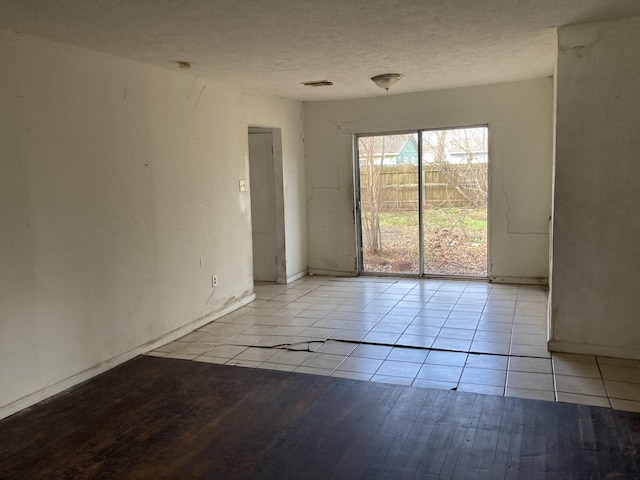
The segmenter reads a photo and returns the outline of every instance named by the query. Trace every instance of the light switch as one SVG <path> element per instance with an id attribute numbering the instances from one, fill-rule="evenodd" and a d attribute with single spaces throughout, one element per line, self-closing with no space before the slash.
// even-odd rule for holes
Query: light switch
<path id="1" fill-rule="evenodd" d="M 246 180 L 240 180 L 239 183 L 239 188 L 240 192 L 245 192 L 247 191 L 247 187 Z"/>

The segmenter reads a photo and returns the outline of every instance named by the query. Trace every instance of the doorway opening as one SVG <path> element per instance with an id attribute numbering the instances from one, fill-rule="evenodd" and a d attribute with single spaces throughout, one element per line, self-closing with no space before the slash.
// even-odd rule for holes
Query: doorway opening
<path id="1" fill-rule="evenodd" d="M 487 277 L 488 273 L 488 131 L 488 126 L 467 127 L 412 131 L 389 134 L 358 135 L 355 140 L 356 164 L 356 208 L 359 255 L 358 264 L 359 273 L 419 275 L 424 276 Z"/>
<path id="2" fill-rule="evenodd" d="M 253 276 L 255 281 L 283 283 L 287 281 L 285 254 L 283 177 L 281 135 L 280 129 L 273 128 L 249 127 L 248 132 L 250 185 L 252 236 L 253 266 Z"/>

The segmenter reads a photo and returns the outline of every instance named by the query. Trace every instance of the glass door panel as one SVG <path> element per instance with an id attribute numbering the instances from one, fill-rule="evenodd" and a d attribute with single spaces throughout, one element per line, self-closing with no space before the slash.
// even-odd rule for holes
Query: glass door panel
<path id="1" fill-rule="evenodd" d="M 422 131 L 423 232 L 424 261 L 423 270 L 425 274 L 487 277 L 487 203 L 488 181 L 488 127 L 470 127 L 463 128 Z"/>
<path id="2" fill-rule="evenodd" d="M 360 271 L 375 273 L 404 273 L 421 274 L 420 255 L 419 218 L 419 168 L 418 133 L 360 136 L 357 140 L 359 181 L 360 219 Z"/>

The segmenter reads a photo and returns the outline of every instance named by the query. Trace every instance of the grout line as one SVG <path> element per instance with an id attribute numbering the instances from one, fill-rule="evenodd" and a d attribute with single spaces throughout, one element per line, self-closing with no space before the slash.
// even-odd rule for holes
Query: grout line
<path id="1" fill-rule="evenodd" d="M 613 408 L 612 397 L 611 397 L 604 378 L 599 360 L 598 359 L 598 355 L 594 355 L 594 357 L 598 370 L 603 387 L 605 392 L 607 396 L 607 398 L 610 408 Z"/>
<path id="2" fill-rule="evenodd" d="M 559 401 L 557 384 L 556 378 L 556 374 L 555 363 L 553 358 L 553 354 L 552 353 L 551 360 L 552 377 L 554 392 L 554 397 L 556 402 L 558 402 Z"/>

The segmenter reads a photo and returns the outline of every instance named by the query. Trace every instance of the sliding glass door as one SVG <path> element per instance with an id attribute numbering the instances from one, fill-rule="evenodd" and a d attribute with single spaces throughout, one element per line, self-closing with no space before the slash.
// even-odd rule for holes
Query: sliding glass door
<path id="1" fill-rule="evenodd" d="M 426 130 L 386 135 L 359 135 L 356 140 L 356 204 L 359 239 L 359 270 L 363 273 L 383 273 L 437 276 L 487 277 L 487 267 L 488 127 L 482 126 L 450 129 Z"/>

